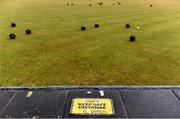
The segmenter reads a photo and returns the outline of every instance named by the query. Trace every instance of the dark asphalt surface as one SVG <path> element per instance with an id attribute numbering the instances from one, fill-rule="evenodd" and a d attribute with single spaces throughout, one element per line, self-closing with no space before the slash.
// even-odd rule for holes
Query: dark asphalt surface
<path id="1" fill-rule="evenodd" d="M 104 87 L 0 87 L 0 118 L 180 118 L 180 87 L 176 86 L 176 87 L 122 87 L 115 86 L 117 87 L 110 87 L 106 86 Z M 112 99 L 114 106 L 114 114 L 110 115 L 74 115 L 70 114 L 71 104 L 73 98 L 107 98 Z M 99 92 L 100 90 L 104 92 L 103 97 Z M 28 96 L 29 91 L 32 91 L 32 95 Z M 87 93 L 89 91 L 92 93 Z"/>

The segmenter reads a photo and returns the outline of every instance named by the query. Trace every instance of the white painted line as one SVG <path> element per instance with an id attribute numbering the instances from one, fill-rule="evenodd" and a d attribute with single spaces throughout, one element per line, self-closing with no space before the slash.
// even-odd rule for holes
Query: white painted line
<path id="1" fill-rule="evenodd" d="M 102 90 L 98 91 L 100 92 L 100 96 L 104 96 L 104 91 Z"/>
<path id="2" fill-rule="evenodd" d="M 87 94 L 91 94 L 91 91 L 87 91 Z"/>

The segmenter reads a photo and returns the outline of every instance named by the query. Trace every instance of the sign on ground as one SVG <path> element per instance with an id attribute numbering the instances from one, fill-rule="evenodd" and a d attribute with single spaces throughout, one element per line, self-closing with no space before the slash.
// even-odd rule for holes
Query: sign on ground
<path id="1" fill-rule="evenodd" d="M 70 112 L 71 114 L 80 115 L 110 115 L 114 114 L 114 112 L 113 101 L 111 99 L 107 98 L 76 98 L 72 100 L 71 108 Z"/>

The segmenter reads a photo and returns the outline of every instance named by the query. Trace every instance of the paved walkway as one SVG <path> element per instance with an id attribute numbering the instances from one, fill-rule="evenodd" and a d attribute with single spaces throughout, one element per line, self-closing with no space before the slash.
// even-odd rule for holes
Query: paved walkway
<path id="1" fill-rule="evenodd" d="M 7 87 L 0 87 L 0 118 L 8 117 L 9 118 L 70 118 L 72 117 L 79 118 L 77 117 L 86 118 L 88 117 L 93 118 L 99 117 L 104 118 L 160 118 L 164 117 L 169 118 L 180 118 L 180 87 L 121 87 L 115 86 L 117 87 Z M 75 98 L 103 98 L 101 99 L 107 98 L 112 100 L 114 113 L 110 115 L 80 115 L 70 114 L 72 106 L 72 100 Z"/>

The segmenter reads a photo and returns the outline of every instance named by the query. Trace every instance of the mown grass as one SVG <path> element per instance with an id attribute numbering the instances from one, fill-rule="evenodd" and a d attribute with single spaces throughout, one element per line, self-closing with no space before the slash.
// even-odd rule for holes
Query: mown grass
<path id="1" fill-rule="evenodd" d="M 113 6 L 112 3 L 118 1 L 112 0 L 103 0 L 104 5 L 100 7 L 96 4 L 98 0 L 74 0 L 70 1 L 64 0 L 0 0 L 0 85 L 5 86 L 48 85 L 180 85 L 180 0 L 149 0 L 148 2 L 145 0 L 121 0 L 121 6 L 117 5 Z M 9 40 L 8 33 L 15 32 L 17 36 L 16 40 Z M 137 41 L 133 43 L 129 41 L 129 35 L 136 35 Z M 24 32 L 26 28 L 32 29 L 32 35 L 26 36 Z M 132 29 L 125 29 L 124 26 L 127 23 L 132 23 Z M 80 31 L 81 24 L 87 26 L 87 31 Z M 10 28 L 10 22 L 16 22 L 17 28 Z M 96 23 L 100 23 L 100 29 L 94 29 L 93 26 Z M 73 2 L 75 6 L 65 6 L 69 2 Z M 140 30 L 136 30 L 136 26 L 141 26 Z M 153 8 L 148 6 L 153 3 Z M 87 6 L 92 3 L 92 7 Z"/>

